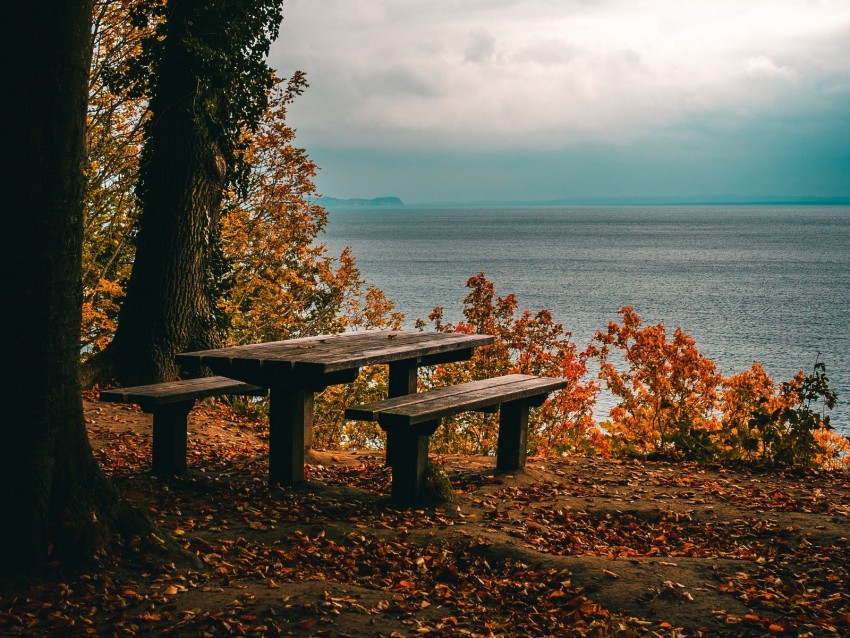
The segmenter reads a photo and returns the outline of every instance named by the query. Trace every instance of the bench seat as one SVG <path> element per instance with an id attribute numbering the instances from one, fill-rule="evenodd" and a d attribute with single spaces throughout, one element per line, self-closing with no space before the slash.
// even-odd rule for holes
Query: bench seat
<path id="1" fill-rule="evenodd" d="M 415 503 L 421 496 L 427 464 L 429 436 L 439 427 L 441 418 L 469 411 L 500 411 L 500 419 L 497 454 L 497 468 L 508 472 L 525 467 L 529 408 L 539 406 L 551 392 L 565 388 L 568 382 L 564 379 L 538 377 L 533 375 L 514 374 L 435 389 L 427 392 L 396 397 L 373 403 L 348 408 L 344 414 L 350 419 L 376 421 L 387 434 L 388 463 L 393 467 L 392 497 L 397 501 Z"/>
<path id="2" fill-rule="evenodd" d="M 214 376 L 100 391 L 100 401 L 136 404 L 145 412 L 153 415 L 152 469 L 162 475 L 186 470 L 187 426 L 187 417 L 196 400 L 213 396 L 230 395 L 244 395 L 261 396 L 267 393 L 264 389 L 250 384 L 220 376 Z"/>

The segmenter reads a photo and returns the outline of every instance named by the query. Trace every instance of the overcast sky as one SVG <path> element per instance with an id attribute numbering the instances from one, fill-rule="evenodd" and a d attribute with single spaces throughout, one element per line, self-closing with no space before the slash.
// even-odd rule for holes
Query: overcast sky
<path id="1" fill-rule="evenodd" d="M 289 122 L 298 129 L 298 141 L 322 167 L 317 182 L 322 194 L 340 197 L 398 196 L 407 202 L 490 200 L 540 200 L 587 197 L 800 196 L 850 196 L 850 0 L 299 0 L 285 0 L 281 36 L 272 48 L 271 65 L 284 75 L 301 68 L 312 85 L 290 110 Z"/>

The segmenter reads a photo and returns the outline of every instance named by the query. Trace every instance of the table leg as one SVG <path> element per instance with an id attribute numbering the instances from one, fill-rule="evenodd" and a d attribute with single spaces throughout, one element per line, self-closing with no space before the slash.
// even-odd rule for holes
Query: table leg
<path id="1" fill-rule="evenodd" d="M 388 398 L 417 393 L 418 366 L 415 362 L 400 361 L 389 363 L 388 386 Z M 385 464 L 391 468 L 393 464 L 393 456 L 394 452 L 392 440 L 388 435 L 386 445 L 386 457 Z"/>
<path id="2" fill-rule="evenodd" d="M 393 447 L 396 458 L 396 464 L 393 468 L 391 495 L 392 500 L 403 505 L 413 505 L 421 499 L 427 470 L 429 441 L 430 434 L 424 434 L 412 431 L 406 427 L 388 433 L 388 441 L 393 441 Z M 433 429 L 437 428 L 438 422 L 433 422 Z"/>
<path id="3" fill-rule="evenodd" d="M 284 486 L 291 486 L 304 481 L 305 429 L 312 429 L 313 419 L 314 393 L 310 390 L 287 387 L 270 388 L 269 419 L 269 485 L 280 484 Z"/>
<path id="4" fill-rule="evenodd" d="M 417 389 L 417 375 L 418 367 L 416 363 L 401 361 L 389 363 L 388 397 L 393 397 L 416 393 Z"/>

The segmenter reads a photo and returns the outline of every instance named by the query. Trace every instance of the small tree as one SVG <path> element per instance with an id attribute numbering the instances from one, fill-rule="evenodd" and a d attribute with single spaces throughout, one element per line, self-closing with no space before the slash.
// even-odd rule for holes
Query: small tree
<path id="1" fill-rule="evenodd" d="M 612 435 L 614 442 L 626 451 L 639 454 L 658 453 L 673 453 L 692 458 L 709 458 L 715 454 L 710 433 L 720 428 L 717 416 L 718 396 L 717 389 L 721 379 L 713 362 L 699 352 L 693 339 L 678 327 L 674 332 L 672 340 L 668 340 L 664 324 L 643 326 L 639 316 L 630 306 L 620 310 L 623 323 L 611 322 L 606 332 L 597 332 L 592 352 L 598 358 L 601 378 L 619 402 L 610 412 L 611 420 L 603 424 Z"/>
<path id="2" fill-rule="evenodd" d="M 222 294 L 218 300 L 218 313 L 226 327 L 225 341 L 236 344 L 339 332 L 348 327 L 346 316 L 352 300 L 361 298 L 363 281 L 349 249 L 336 257 L 327 254 L 325 246 L 316 240 L 327 224 L 327 212 L 318 203 L 318 194 L 312 180 L 317 169 L 304 150 L 295 145 L 295 130 L 286 124 L 286 108 L 307 86 L 305 74 L 297 73 L 286 84 L 280 83 L 271 92 L 269 105 L 256 131 L 245 136 L 245 161 L 250 167 L 242 190 L 229 192 L 221 222 L 221 243 L 223 262 Z M 362 307 L 355 301 L 355 315 Z"/>
<path id="3" fill-rule="evenodd" d="M 747 370 L 723 379 L 722 383 L 720 408 L 722 413 L 722 428 L 720 434 L 719 453 L 728 458 L 747 460 L 757 460 L 763 456 L 762 434 L 753 420 L 753 413 L 763 410 L 773 411 L 780 407 L 781 402 L 776 392 L 776 385 L 760 364 L 756 362 Z"/>
<path id="4" fill-rule="evenodd" d="M 791 379 L 778 385 L 768 376 L 760 364 L 756 363 L 748 370 L 724 379 L 722 385 L 722 428 L 718 435 L 718 443 L 722 456 L 772 464 L 830 467 L 845 464 L 850 447 L 848 439 L 834 432 L 826 411 L 834 408 L 837 397 L 829 387 L 824 364 L 817 361 L 811 374 L 807 375 L 800 371 Z"/>
<path id="5" fill-rule="evenodd" d="M 813 465 L 816 459 L 828 452 L 819 441 L 817 434 L 831 431 L 830 418 L 824 411 L 835 407 L 837 396 L 830 390 L 823 363 L 817 361 L 811 374 L 805 375 L 801 370 L 790 381 L 781 383 L 777 397 L 761 397 L 752 413 L 748 425 L 751 432 L 756 431 L 760 434 L 762 458 L 767 462 L 790 465 Z"/>
<path id="6" fill-rule="evenodd" d="M 420 374 L 423 387 L 437 387 L 513 373 L 519 373 L 566 378 L 570 384 L 544 403 L 532 416 L 529 423 L 529 445 L 531 453 L 546 454 L 561 454 L 592 449 L 602 441 L 602 434 L 593 422 L 592 409 L 598 390 L 597 383 L 583 379 L 587 373 L 586 358 L 571 340 L 571 333 L 554 321 L 550 312 L 544 309 L 533 315 L 528 309 L 517 315 L 518 301 L 514 294 L 497 298 L 494 286 L 481 272 L 466 281 L 470 291 L 464 301 L 463 313 L 466 320 L 456 324 L 443 323 L 443 308 L 435 308 L 429 318 L 434 329 L 446 332 L 490 334 L 496 338 L 494 344 L 476 350 L 470 361 L 437 366 Z M 494 416 L 476 413 L 468 413 L 453 418 L 452 426 L 439 429 L 432 439 L 436 451 L 492 454 L 495 450 L 497 426 Z M 421 330 L 427 324 L 421 320 L 416 323 Z"/>

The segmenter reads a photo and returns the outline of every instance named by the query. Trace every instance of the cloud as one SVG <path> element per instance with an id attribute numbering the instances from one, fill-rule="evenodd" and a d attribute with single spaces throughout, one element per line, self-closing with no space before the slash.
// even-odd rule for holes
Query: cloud
<path id="1" fill-rule="evenodd" d="M 582 198 L 665 197 L 850 196 L 850 157 L 846 140 L 850 139 L 850 119 L 823 120 L 805 117 L 767 117 L 748 127 L 737 126 L 725 116 L 696 115 L 647 139 L 615 146 L 596 142 L 580 143 L 557 149 L 379 149 L 316 147 L 310 152 L 323 168 L 317 179 L 321 192 L 344 197 L 400 196 L 405 202 L 525 200 L 537 201 Z M 845 100 L 835 111 L 850 112 L 850 101 Z"/>
<path id="2" fill-rule="evenodd" d="M 777 78 L 792 81 L 798 77 L 797 72 L 792 67 L 779 65 L 770 57 L 762 55 L 749 58 L 746 62 L 746 68 L 747 74 L 753 77 L 758 77 Z"/>
<path id="3" fill-rule="evenodd" d="M 468 0 L 462 3 L 451 0 L 287 0 L 282 35 L 272 49 L 272 64 L 283 71 L 306 70 L 312 87 L 291 109 L 291 119 L 308 143 L 346 148 L 450 148 L 461 149 L 556 148 L 587 143 L 628 144 L 703 116 L 740 121 L 766 113 L 823 108 L 850 90 L 850 5 L 841 1 L 775 0 L 705 0 L 682 3 L 654 0 Z"/>
<path id="4" fill-rule="evenodd" d="M 481 28 L 471 31 L 469 39 L 469 43 L 465 51 L 464 60 L 468 62 L 479 63 L 493 61 L 496 53 L 496 40 L 494 36 L 486 30 Z"/>
<path id="5" fill-rule="evenodd" d="M 364 96 L 379 96 L 390 99 L 397 99 L 407 97 L 427 99 L 438 95 L 439 89 L 431 82 L 413 69 L 402 66 L 398 66 L 380 70 L 374 74 L 364 77 L 361 86 Z"/>

